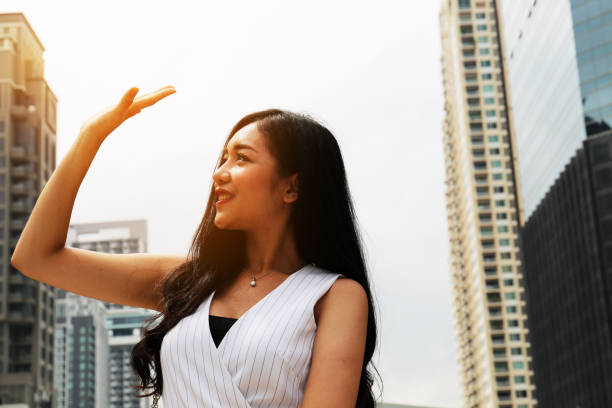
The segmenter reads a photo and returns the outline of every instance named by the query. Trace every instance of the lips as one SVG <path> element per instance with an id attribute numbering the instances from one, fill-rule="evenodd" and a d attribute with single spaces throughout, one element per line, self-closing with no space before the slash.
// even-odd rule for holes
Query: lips
<path id="1" fill-rule="evenodd" d="M 233 198 L 233 194 L 229 193 L 227 190 L 220 188 L 216 188 L 215 191 L 216 204 L 221 204 L 228 201 L 232 198 Z"/>
<path id="2" fill-rule="evenodd" d="M 224 191 L 219 191 L 216 195 L 216 203 L 214 203 L 218 206 L 228 202 L 230 200 L 234 197 L 233 195 L 228 193 Z"/>

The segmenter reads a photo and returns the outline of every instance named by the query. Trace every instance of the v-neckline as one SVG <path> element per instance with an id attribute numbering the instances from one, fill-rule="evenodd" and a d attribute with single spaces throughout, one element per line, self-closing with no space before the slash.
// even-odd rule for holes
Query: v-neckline
<path id="1" fill-rule="evenodd" d="M 225 334 L 221 340 L 216 348 L 219 349 L 225 340 L 239 323 L 243 321 L 246 316 L 255 308 L 259 305 L 266 299 L 276 292 L 282 287 L 286 285 L 291 278 L 302 271 L 311 266 L 311 264 L 307 264 L 296 271 L 292 273 L 286 278 L 282 282 L 269 292 L 262 298 L 246 310 L 241 316 L 236 319 L 232 325 Z M 205 314 L 209 317 L 205 320 L 208 322 L 210 317 L 210 306 L 217 290 L 213 290 L 209 296 L 208 299 L 205 310 Z M 210 324 L 208 323 L 208 334 L 212 339 L 212 334 L 210 331 Z"/>

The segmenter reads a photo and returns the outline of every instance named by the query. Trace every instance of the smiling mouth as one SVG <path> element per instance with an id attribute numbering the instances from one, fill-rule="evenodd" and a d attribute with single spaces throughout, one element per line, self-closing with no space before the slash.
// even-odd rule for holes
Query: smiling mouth
<path id="1" fill-rule="evenodd" d="M 216 201 L 216 205 L 221 205 L 229 201 L 233 198 L 233 196 L 230 196 L 226 197 L 222 198 L 224 199 L 219 199 Z"/>

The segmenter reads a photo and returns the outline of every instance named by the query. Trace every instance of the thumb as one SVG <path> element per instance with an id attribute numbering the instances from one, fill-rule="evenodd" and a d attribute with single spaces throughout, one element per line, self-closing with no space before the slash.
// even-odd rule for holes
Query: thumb
<path id="1" fill-rule="evenodd" d="M 129 89 L 122 97 L 118 105 L 118 108 L 123 111 L 127 111 L 127 110 L 131 105 L 135 97 L 139 90 L 138 87 L 133 86 Z"/>

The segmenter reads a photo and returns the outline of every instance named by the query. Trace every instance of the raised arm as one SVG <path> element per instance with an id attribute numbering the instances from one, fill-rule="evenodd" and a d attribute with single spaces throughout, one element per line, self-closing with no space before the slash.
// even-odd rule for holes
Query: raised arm
<path id="1" fill-rule="evenodd" d="M 84 123 L 75 142 L 55 170 L 43 189 L 21 234 L 11 259 L 12 265 L 28 277 L 74 293 L 115 303 L 141 307 L 157 310 L 161 294 L 157 284 L 163 276 L 185 261 L 185 256 L 179 255 L 145 254 L 110 254 L 65 247 L 70 218 L 78 190 L 99 148 L 107 136 L 127 119 L 176 91 L 170 86 L 135 98 L 139 88 L 132 87 L 123 96 L 118 104 L 105 109 Z"/>

